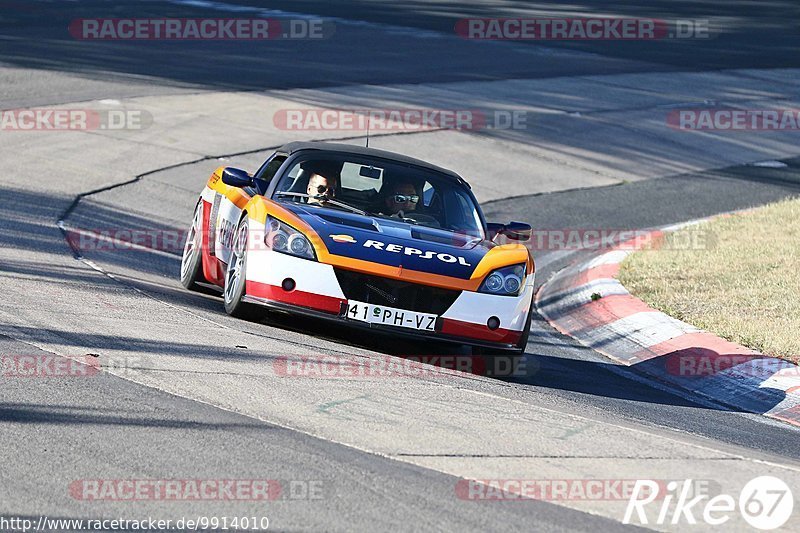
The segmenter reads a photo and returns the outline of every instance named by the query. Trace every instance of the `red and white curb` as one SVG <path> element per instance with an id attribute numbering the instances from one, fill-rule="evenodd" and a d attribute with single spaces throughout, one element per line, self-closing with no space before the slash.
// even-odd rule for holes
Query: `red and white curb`
<path id="1" fill-rule="evenodd" d="M 622 243 L 611 250 L 562 270 L 541 287 L 536 297 L 538 312 L 556 329 L 620 363 L 629 366 L 661 381 L 740 410 L 764 415 L 800 426 L 800 367 L 730 342 L 652 309 L 629 293 L 617 279 L 621 262 L 634 250 Z M 682 225 L 650 232 L 650 240 L 655 243 L 667 231 L 673 231 Z"/>

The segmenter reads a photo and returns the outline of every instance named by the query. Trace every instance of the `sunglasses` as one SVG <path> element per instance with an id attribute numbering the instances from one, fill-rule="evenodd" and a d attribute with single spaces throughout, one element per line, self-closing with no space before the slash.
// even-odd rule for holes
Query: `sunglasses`
<path id="1" fill-rule="evenodd" d="M 392 195 L 392 200 L 396 203 L 403 203 L 408 202 L 417 204 L 419 200 L 419 195 L 406 195 L 398 194 L 393 196 Z"/>
<path id="2" fill-rule="evenodd" d="M 334 195 L 335 191 L 332 187 L 331 187 L 327 185 L 319 185 L 316 187 L 318 194 L 323 194 L 327 192 L 329 192 Z"/>

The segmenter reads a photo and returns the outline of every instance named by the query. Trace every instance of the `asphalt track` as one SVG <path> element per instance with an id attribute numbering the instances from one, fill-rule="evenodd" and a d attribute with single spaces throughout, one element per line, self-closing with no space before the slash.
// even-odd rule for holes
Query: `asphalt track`
<path id="1" fill-rule="evenodd" d="M 315 322 L 277 317 L 268 324 L 244 323 L 223 315 L 218 298 L 181 291 L 175 278 L 180 257 L 167 253 L 93 251 L 76 261 L 55 224 L 59 219 L 78 227 L 180 227 L 214 161 L 162 168 L 132 156 L 134 170 L 115 180 L 67 184 L 6 153 L 13 178 L 3 186 L 2 272 L 4 297 L 0 354 L 89 353 L 138 361 L 136 368 L 99 374 L 91 379 L 3 380 L 0 444 L 4 450 L 0 511 L 3 516 L 96 517 L 267 516 L 277 530 L 493 530 L 612 530 L 620 528 L 621 509 L 607 502 L 472 502 L 454 496 L 458 478 L 490 471 L 507 478 L 707 476 L 721 485 L 760 474 L 764 461 L 788 480 L 797 480 L 800 452 L 793 428 L 695 400 L 647 381 L 560 335 L 536 318 L 527 351 L 528 371 L 511 377 L 441 378 L 341 382 L 277 379 L 271 371 L 277 356 L 328 353 L 357 358 L 449 353 L 450 347 L 390 342 L 384 338 L 368 339 Z M 441 5 L 439 10 L 412 3 L 273 3 L 270 8 L 404 26 L 374 42 L 355 32 L 320 48 L 304 43 L 279 43 L 266 54 L 253 44 L 107 43 L 84 47 L 64 34 L 65 22 L 84 16 L 210 16 L 208 7 L 159 3 L 7 3 L 2 12 L 3 109 L 109 98 L 187 94 L 213 90 L 254 90 L 363 84 L 426 83 L 765 66 L 796 66 L 796 28 L 788 28 L 794 3 L 773 3 L 774 12 L 760 16 L 754 3 L 734 3 L 727 15 L 757 22 L 750 27 L 740 24 L 727 41 L 674 46 L 564 47 L 564 52 L 531 44 L 482 46 L 423 38 L 416 32 L 450 30 L 452 19 L 470 15 L 500 16 L 523 5 Z M 800 161 L 790 160 L 784 170 L 741 166 L 597 188 L 518 196 L 484 204 L 488 219 L 525 220 L 540 228 L 605 227 L 618 229 L 652 227 L 765 203 L 800 192 Z M 286 497 L 270 502 L 86 502 L 69 497 L 67 487 L 76 479 L 277 479 L 288 485 L 321 484 L 322 498 Z M 639 5 L 638 16 L 697 17 L 718 11 L 713 2 L 676 4 L 655 2 Z M 580 255 L 544 252 L 537 256 L 539 284 Z M 228 158 L 249 169 L 269 151 Z M 635 4 L 583 6 L 627 14 Z M 43 148 L 42 159 L 58 158 Z"/>

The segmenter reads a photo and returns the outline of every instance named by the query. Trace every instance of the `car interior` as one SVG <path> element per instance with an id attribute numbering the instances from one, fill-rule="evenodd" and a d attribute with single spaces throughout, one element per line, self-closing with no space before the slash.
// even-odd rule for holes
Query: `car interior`
<path id="1" fill-rule="evenodd" d="M 381 168 L 370 162 L 359 162 L 343 160 L 308 159 L 295 164 L 284 176 L 276 189 L 278 191 L 305 194 L 312 175 L 316 173 L 335 180 L 335 200 L 377 216 L 391 216 L 386 207 L 385 199 L 395 188 L 396 184 L 412 184 L 419 199 L 415 208 L 403 214 L 412 219 L 417 215 L 419 219 L 414 221 L 430 227 L 446 227 L 443 223 L 446 218 L 442 200 L 434 179 L 421 176 L 420 171 L 398 165 L 387 165 Z M 298 196 L 282 198 L 287 201 L 306 203 L 307 199 Z M 459 219 L 454 212 L 449 217 L 455 221 Z"/>

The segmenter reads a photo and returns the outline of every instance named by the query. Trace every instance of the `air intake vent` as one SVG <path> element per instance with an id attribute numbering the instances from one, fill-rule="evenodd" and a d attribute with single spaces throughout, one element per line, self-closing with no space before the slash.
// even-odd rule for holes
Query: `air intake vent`
<path id="1" fill-rule="evenodd" d="M 474 237 L 466 236 L 455 233 L 448 235 L 442 235 L 421 231 L 414 229 L 411 233 L 413 238 L 415 239 L 438 243 L 463 248 L 469 244 L 474 243 L 478 240 Z"/>
<path id="2" fill-rule="evenodd" d="M 461 293 L 461 290 L 450 290 L 376 276 L 368 275 L 337 268 L 335 268 L 335 273 L 346 298 L 369 303 L 414 311 L 441 315 L 452 305 Z"/>
<path id="3" fill-rule="evenodd" d="M 344 218 L 326 214 L 324 215 L 318 215 L 328 222 L 340 225 L 352 227 L 365 230 L 377 231 L 375 225 L 370 222 L 362 221 L 361 220 Z"/>

